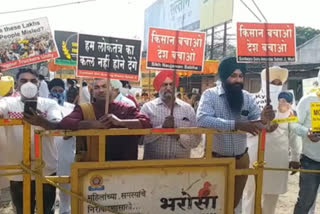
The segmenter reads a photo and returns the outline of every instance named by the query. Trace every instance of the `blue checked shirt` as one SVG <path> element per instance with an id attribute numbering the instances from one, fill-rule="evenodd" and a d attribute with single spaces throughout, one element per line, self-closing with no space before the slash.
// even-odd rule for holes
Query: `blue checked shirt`
<path id="1" fill-rule="evenodd" d="M 235 130 L 235 121 L 238 120 L 245 121 L 252 120 L 256 120 L 260 118 L 261 111 L 255 101 L 254 96 L 243 90 L 244 102 L 241 112 L 241 115 L 236 115 L 232 114 L 231 110 L 228 104 L 224 89 L 220 86 L 216 86 L 218 87 L 211 88 L 205 91 L 202 96 L 200 101 L 199 106 L 197 113 L 197 121 L 199 126 L 207 128 L 213 128 L 222 131 L 231 131 Z M 234 156 L 239 155 L 245 152 L 247 145 L 247 134 L 217 134 L 213 136 L 213 151 L 221 155 L 228 156 Z"/>

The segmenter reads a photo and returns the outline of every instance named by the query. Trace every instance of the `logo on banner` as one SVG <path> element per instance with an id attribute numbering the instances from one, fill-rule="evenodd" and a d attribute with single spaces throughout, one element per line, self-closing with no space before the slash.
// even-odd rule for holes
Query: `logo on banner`
<path id="1" fill-rule="evenodd" d="M 101 191 L 105 189 L 103 184 L 103 180 L 102 176 L 96 175 L 92 177 L 91 176 L 90 182 L 90 186 L 88 188 L 89 191 Z"/>

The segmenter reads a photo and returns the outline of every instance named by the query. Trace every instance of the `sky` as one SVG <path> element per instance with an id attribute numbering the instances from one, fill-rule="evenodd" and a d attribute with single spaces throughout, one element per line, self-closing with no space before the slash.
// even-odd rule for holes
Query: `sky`
<path id="1" fill-rule="evenodd" d="M 297 26 L 301 26 L 312 27 L 320 30 L 320 23 L 318 19 L 319 14 L 320 2 L 319 0 L 254 0 L 262 11 L 269 23 L 293 23 Z M 234 11 L 234 19 L 241 21 L 250 21 L 259 22 L 239 0 L 234 0 L 235 4 Z M 259 14 L 251 0 L 242 0 L 251 8 L 256 10 L 253 11 L 257 14 Z"/>
<path id="2" fill-rule="evenodd" d="M 156 0 L 98 0 L 67 6 L 23 12 L 7 14 L 2 14 L 3 12 L 15 10 L 20 10 L 30 8 L 74 2 L 82 1 L 84 0 L 8 0 L 0 7 L 0 25 L 8 24 L 27 20 L 42 17 L 48 17 L 50 25 L 52 30 L 63 30 L 98 35 L 119 37 L 126 38 L 134 38 L 143 39 L 144 10 Z M 320 29 L 320 23 L 318 19 L 320 4 L 320 0 L 255 0 L 263 12 L 269 22 L 278 23 L 294 23 L 298 26 L 307 26 Z M 234 21 L 259 22 L 243 5 L 239 0 L 234 0 Z M 243 0 L 251 8 L 258 14 L 251 0 Z"/>

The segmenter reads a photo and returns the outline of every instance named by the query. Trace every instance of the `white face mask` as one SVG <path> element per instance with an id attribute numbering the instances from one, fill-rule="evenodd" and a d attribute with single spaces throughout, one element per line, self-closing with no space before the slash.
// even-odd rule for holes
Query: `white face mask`
<path id="1" fill-rule="evenodd" d="M 26 82 L 28 83 L 23 84 L 20 89 L 21 95 L 26 98 L 29 99 L 33 98 L 37 95 L 38 91 L 38 87 L 34 84 L 30 82 Z"/>
<path id="2" fill-rule="evenodd" d="M 282 90 L 283 86 L 281 85 L 276 85 L 270 84 L 270 93 L 280 93 Z"/>

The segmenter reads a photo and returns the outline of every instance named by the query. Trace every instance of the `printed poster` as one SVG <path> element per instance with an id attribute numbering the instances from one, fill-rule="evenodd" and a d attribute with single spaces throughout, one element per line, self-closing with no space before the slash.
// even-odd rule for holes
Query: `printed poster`
<path id="1" fill-rule="evenodd" d="M 78 42 L 78 61 L 77 65 L 78 67 L 77 76 L 82 77 L 105 78 L 124 80 L 133 81 L 138 81 L 139 77 L 140 60 L 141 52 L 141 40 L 126 39 L 102 36 L 79 34 Z"/>
<path id="2" fill-rule="evenodd" d="M 5 70 L 23 66 L 29 64 L 33 64 L 55 58 L 59 56 L 51 31 L 47 18 L 40 18 L 17 23 L 0 26 L 0 64 Z"/>
<path id="3" fill-rule="evenodd" d="M 76 32 L 58 31 L 54 31 L 54 35 L 56 43 L 59 53 L 60 57 L 55 59 L 55 64 L 61 65 L 65 65 L 70 66 L 68 65 L 75 66 L 77 62 L 78 45 L 77 40 L 78 35 Z"/>
<path id="4" fill-rule="evenodd" d="M 149 34 L 147 56 L 147 69 L 173 69 L 191 71 L 202 71 L 203 67 L 204 60 L 205 38 L 205 33 L 203 32 L 181 31 L 165 29 L 157 28 L 149 28 Z"/>
<path id="5" fill-rule="evenodd" d="M 192 214 L 224 214 L 226 208 L 225 204 L 227 201 L 226 189 L 227 167 L 176 167 L 140 169 L 121 169 L 109 171 L 99 171 L 91 172 L 82 179 L 83 193 L 86 198 L 104 206 L 99 208 L 83 202 L 81 213 L 91 214 L 92 213 L 108 213 L 108 210 L 128 214 L 159 214 L 185 213 Z"/>
<path id="6" fill-rule="evenodd" d="M 320 102 L 314 102 L 310 104 L 311 119 L 311 123 L 312 131 L 315 132 L 320 132 Z"/>
<path id="7" fill-rule="evenodd" d="M 296 60 L 295 28 L 294 24 L 288 24 L 256 23 L 237 23 L 237 60 L 240 62 L 258 62 L 256 63 L 265 62 L 268 60 L 271 62 L 295 62 Z"/>

